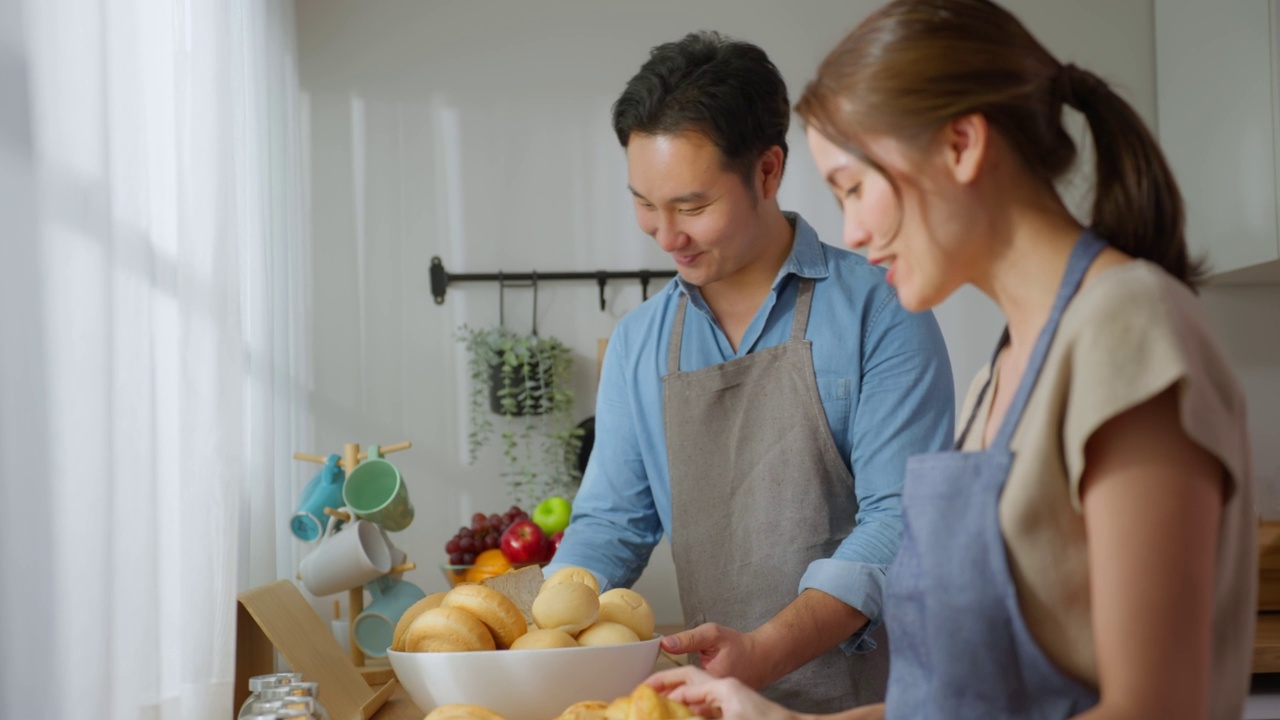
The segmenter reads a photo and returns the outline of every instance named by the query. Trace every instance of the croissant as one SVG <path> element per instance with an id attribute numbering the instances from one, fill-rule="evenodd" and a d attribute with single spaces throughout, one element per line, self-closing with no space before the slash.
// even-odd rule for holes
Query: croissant
<path id="1" fill-rule="evenodd" d="M 664 720 L 688 718 L 693 717 L 693 713 L 683 704 L 661 697 L 648 685 L 641 684 L 628 696 L 621 697 L 608 704 L 598 701 L 588 701 L 577 703 L 567 709 L 557 720 Z"/>

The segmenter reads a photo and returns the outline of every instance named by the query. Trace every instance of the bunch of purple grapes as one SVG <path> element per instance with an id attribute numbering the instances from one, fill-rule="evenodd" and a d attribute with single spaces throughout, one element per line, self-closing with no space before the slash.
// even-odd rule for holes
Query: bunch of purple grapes
<path id="1" fill-rule="evenodd" d="M 504 515 L 475 513 L 470 527 L 461 527 L 457 533 L 447 541 L 445 548 L 450 565 L 473 565 L 479 552 L 499 548 L 501 536 L 512 524 L 529 519 L 529 515 L 514 504 Z"/>

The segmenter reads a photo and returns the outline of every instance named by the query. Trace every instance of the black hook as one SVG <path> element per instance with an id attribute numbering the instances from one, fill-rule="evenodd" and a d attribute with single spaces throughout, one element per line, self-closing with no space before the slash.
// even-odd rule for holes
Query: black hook
<path id="1" fill-rule="evenodd" d="M 531 333 L 533 337 L 537 337 L 538 333 L 537 328 L 537 310 L 538 288 L 538 280 L 536 271 L 531 271 L 531 276 L 533 295 L 533 302 L 532 331 Z"/>
<path id="2" fill-rule="evenodd" d="M 430 269 L 430 282 L 435 304 L 440 305 L 444 303 L 449 279 L 448 273 L 445 270 L 440 256 L 433 256 Z"/>
<path id="3" fill-rule="evenodd" d="M 650 273 L 646 270 L 641 270 L 639 275 L 642 291 L 642 301 L 647 300 L 648 294 L 648 290 L 650 279 Z"/>
<path id="4" fill-rule="evenodd" d="M 599 298 L 600 310 L 603 312 L 606 306 L 605 299 L 605 288 L 607 281 L 607 274 L 603 271 L 597 271 L 596 278 L 599 289 Z"/>
<path id="5" fill-rule="evenodd" d="M 505 282 L 503 276 L 503 271 L 498 271 L 499 297 L 500 320 L 499 325 L 500 328 L 505 326 Z"/>

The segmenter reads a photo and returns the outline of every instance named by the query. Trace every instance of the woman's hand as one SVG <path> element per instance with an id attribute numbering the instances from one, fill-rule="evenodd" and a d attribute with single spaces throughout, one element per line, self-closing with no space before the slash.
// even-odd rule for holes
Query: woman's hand
<path id="1" fill-rule="evenodd" d="M 740 681 L 733 678 L 716 678 L 696 667 L 688 666 L 656 673 L 645 682 L 663 695 L 688 706 L 692 711 L 703 717 L 710 718 L 766 720 L 803 720 L 809 716 L 793 713 L 778 705 L 769 701 Z"/>

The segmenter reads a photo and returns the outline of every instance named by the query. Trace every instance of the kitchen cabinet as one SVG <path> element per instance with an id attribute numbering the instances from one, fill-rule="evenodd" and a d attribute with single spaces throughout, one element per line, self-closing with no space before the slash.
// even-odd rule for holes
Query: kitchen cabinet
<path id="1" fill-rule="evenodd" d="M 1235 284 L 1257 283 L 1280 284 L 1280 204 L 1277 200 L 1277 159 L 1280 154 L 1280 121 L 1277 117 L 1277 70 L 1280 66 L 1280 47 L 1277 43 L 1277 5 L 1275 0 L 1234 0 L 1225 3 L 1200 0 L 1157 0 L 1154 4 L 1157 89 L 1157 119 L 1159 140 L 1178 180 L 1186 205 L 1188 243 L 1194 256 L 1208 258 L 1214 283 Z"/>

